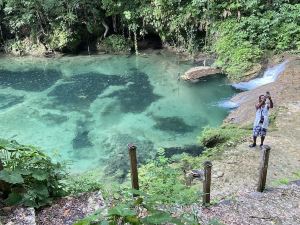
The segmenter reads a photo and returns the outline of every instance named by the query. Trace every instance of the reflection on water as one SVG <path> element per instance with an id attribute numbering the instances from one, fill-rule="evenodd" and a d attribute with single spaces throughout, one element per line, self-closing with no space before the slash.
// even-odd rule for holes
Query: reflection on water
<path id="1" fill-rule="evenodd" d="M 64 159 L 72 160 L 76 171 L 94 167 L 103 168 L 104 173 L 123 179 L 128 168 L 127 151 L 126 147 L 128 143 L 137 144 L 140 163 L 156 155 L 156 150 L 161 147 L 168 149 L 169 153 L 173 148 L 178 152 L 185 152 L 184 146 L 195 146 L 197 137 L 205 126 L 215 126 L 221 123 L 228 111 L 216 104 L 220 101 L 231 97 L 234 93 L 234 89 L 227 84 L 224 76 L 213 76 L 202 80 L 197 84 L 190 84 L 178 81 L 177 76 L 190 68 L 191 64 L 179 63 L 175 55 L 163 53 L 161 54 L 150 54 L 145 57 L 127 56 L 87 56 L 65 57 L 58 59 L 10 58 L 0 58 L 0 137 L 7 138 L 13 137 L 20 143 L 36 145 L 49 152 L 57 149 Z M 202 152 L 196 147 L 186 147 L 187 151 Z"/>

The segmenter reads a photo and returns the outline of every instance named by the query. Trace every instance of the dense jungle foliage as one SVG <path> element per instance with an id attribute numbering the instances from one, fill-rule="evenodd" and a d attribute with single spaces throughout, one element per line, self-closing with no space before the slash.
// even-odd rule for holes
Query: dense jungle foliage
<path id="1" fill-rule="evenodd" d="M 263 58 L 269 51 L 278 52 L 289 50 L 300 50 L 300 5 L 298 0 L 188 0 L 132 0 L 128 1 L 92 0 L 0 0 L 0 43 L 4 51 L 20 55 L 27 54 L 40 54 L 47 51 L 77 52 L 81 50 L 95 50 L 104 45 L 104 50 L 109 52 L 118 51 L 125 52 L 131 47 L 138 51 L 139 41 L 153 39 L 158 40 L 163 44 L 192 53 L 199 51 L 208 51 L 216 54 L 218 58 L 216 65 L 221 67 L 235 79 L 239 75 L 248 70 Z M 101 43 L 113 33 L 114 37 Z"/>

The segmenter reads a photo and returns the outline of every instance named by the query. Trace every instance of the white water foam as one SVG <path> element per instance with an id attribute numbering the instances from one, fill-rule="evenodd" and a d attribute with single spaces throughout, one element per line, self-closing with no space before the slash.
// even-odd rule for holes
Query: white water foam
<path id="1" fill-rule="evenodd" d="M 287 61 L 284 61 L 284 62 L 277 65 L 273 67 L 269 68 L 264 72 L 263 77 L 258 78 L 251 80 L 247 82 L 242 82 L 234 84 L 232 86 L 237 89 L 244 90 L 251 90 L 263 85 L 276 81 L 276 80 L 280 74 L 284 71 Z"/>
<path id="2" fill-rule="evenodd" d="M 220 101 L 218 104 L 218 106 L 224 108 L 233 109 L 239 107 L 239 104 L 229 100 L 222 100 L 224 101 Z"/>

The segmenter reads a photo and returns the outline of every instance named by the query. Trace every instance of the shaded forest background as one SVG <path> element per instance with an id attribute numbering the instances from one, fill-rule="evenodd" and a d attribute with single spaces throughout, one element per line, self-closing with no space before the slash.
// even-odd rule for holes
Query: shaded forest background
<path id="1" fill-rule="evenodd" d="M 20 55 L 31 54 L 35 52 L 39 54 L 50 51 L 57 51 L 71 53 L 77 53 L 81 51 L 103 50 L 107 52 L 126 52 L 149 46 L 153 48 L 158 48 L 162 46 L 169 46 L 192 54 L 200 51 L 215 53 L 217 57 L 216 65 L 221 67 L 233 78 L 237 78 L 241 74 L 255 66 L 257 62 L 261 61 L 269 52 L 278 53 L 289 50 L 300 51 L 300 5 L 299 0 L 161 0 L 0 0 L 0 49 L 5 52 Z"/>

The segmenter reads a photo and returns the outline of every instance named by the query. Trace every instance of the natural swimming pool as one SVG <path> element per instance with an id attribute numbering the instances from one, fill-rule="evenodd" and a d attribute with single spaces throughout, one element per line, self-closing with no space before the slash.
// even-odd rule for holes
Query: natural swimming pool
<path id="1" fill-rule="evenodd" d="M 60 58 L 48 59 L 26 57 L 22 58 L 1 57 L 0 63 L 0 137 L 16 140 L 20 143 L 38 146 L 49 153 L 58 152 L 63 160 L 71 160 L 73 171 L 82 171 L 93 167 L 104 168 L 108 172 L 114 173 L 128 163 L 127 156 L 127 143 L 133 143 L 137 145 L 140 159 L 145 160 L 155 156 L 157 148 L 171 148 L 189 146 L 197 144 L 197 137 L 205 126 L 218 126 L 228 113 L 228 109 L 217 106 L 219 102 L 234 95 L 235 91 L 229 84 L 225 77 L 221 75 L 209 77 L 196 84 L 190 84 L 178 80 L 177 76 L 193 66 L 191 62 L 181 62 L 176 55 L 164 52 L 158 52 L 141 56 L 96 55 L 92 56 L 65 56 Z"/>

